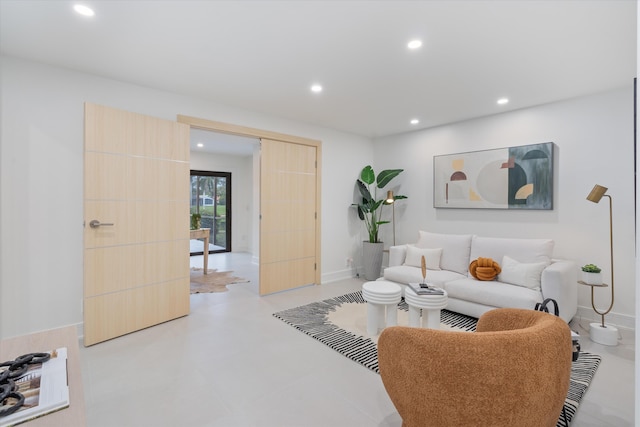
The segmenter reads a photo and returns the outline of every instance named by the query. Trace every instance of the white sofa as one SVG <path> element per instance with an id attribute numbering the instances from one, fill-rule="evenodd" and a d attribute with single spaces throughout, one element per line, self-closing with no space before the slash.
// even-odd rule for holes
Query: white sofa
<path id="1" fill-rule="evenodd" d="M 568 323 L 577 312 L 577 266 L 571 261 L 552 259 L 554 241 L 547 239 L 524 239 L 483 237 L 471 235 L 442 234 L 420 231 L 419 241 L 411 245 L 392 246 L 389 251 L 389 267 L 384 269 L 383 279 L 404 285 L 422 281 L 420 261 L 423 254 L 427 262 L 426 281 L 447 290 L 449 301 L 446 309 L 478 318 L 485 312 L 495 308 L 507 307 L 533 309 L 536 303 L 541 302 L 546 298 L 552 298 L 557 301 L 561 317 Z M 502 272 L 492 281 L 477 280 L 468 271 L 470 263 L 479 257 L 491 258 L 501 266 Z"/>

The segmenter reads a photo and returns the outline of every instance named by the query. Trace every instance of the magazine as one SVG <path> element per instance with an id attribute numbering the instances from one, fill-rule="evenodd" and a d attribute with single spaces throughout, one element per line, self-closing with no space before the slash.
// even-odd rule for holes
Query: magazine
<path id="1" fill-rule="evenodd" d="M 18 388 L 18 392 L 23 395 L 25 399 L 21 409 L 9 415 L 0 417 L 0 427 L 14 426 L 64 408 L 69 407 L 69 392 L 67 372 L 67 348 L 59 348 L 50 352 L 51 358 L 46 362 L 29 365 L 27 372 L 14 380 Z"/>
<path id="2" fill-rule="evenodd" d="M 444 290 L 440 288 L 435 287 L 429 284 L 425 284 L 413 283 L 409 283 L 409 287 L 418 295 L 444 295 Z"/>

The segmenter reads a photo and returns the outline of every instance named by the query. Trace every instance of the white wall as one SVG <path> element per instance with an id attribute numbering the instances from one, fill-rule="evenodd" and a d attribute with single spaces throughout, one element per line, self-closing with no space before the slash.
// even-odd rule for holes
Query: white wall
<path id="1" fill-rule="evenodd" d="M 1 139 L 0 148 L 0 338 L 81 323 L 83 218 L 82 207 L 83 151 L 83 103 L 87 101 L 171 120 L 180 114 L 322 140 L 322 276 L 324 281 L 349 274 L 344 259 L 353 256 L 354 241 L 348 213 L 353 197 L 353 181 L 364 164 L 373 160 L 372 143 L 369 139 L 337 131 L 216 104 L 206 100 L 183 96 L 3 56 L 0 60 Z"/>
<path id="2" fill-rule="evenodd" d="M 399 192 L 410 198 L 399 202 L 396 212 L 396 231 L 398 244 L 416 241 L 418 230 L 453 233 L 470 233 L 487 236 L 508 237 L 551 238 L 555 240 L 555 257 L 574 259 L 579 266 L 591 262 L 601 265 L 606 278 L 609 274 L 609 212 L 606 198 L 597 204 L 586 201 L 586 196 L 596 183 L 608 187 L 613 200 L 615 272 L 616 296 L 612 313 L 606 320 L 633 329 L 635 312 L 634 192 L 633 101 L 633 81 L 627 87 L 599 94 L 425 130 L 380 139 L 375 142 L 375 162 L 378 169 L 402 167 L 406 171 L 396 179 Z M 549 211 L 506 211 L 471 209 L 433 209 L 433 156 L 437 155 L 529 144 L 555 142 L 554 195 L 554 209 Z M 589 288 L 581 286 L 579 290 L 580 314 L 592 316 Z M 597 306 L 606 308 L 609 304 L 609 291 L 598 289 L 596 295 Z M 390 227 L 386 227 L 384 241 L 390 241 Z"/>
<path id="3" fill-rule="evenodd" d="M 254 250 L 252 239 L 252 217 L 257 214 L 258 207 L 253 204 L 253 156 L 238 156 L 206 153 L 191 151 L 190 156 L 190 169 L 195 170 L 225 172 L 231 173 L 231 184 L 232 188 L 231 197 L 232 216 L 231 231 L 232 238 L 231 246 L 232 252 L 248 252 L 257 254 L 257 249 Z"/>

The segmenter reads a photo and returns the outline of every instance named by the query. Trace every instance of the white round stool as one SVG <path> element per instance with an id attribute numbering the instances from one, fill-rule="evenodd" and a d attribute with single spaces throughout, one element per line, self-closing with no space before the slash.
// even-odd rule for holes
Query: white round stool
<path id="1" fill-rule="evenodd" d="M 416 327 L 421 327 L 435 329 L 439 329 L 440 325 L 440 317 L 441 309 L 446 308 L 448 300 L 448 295 L 445 290 L 443 295 L 417 295 L 408 285 L 405 289 L 405 300 L 409 308 L 409 326 Z M 420 326 L 421 314 L 422 309 L 422 324 Z"/>
<path id="2" fill-rule="evenodd" d="M 365 301 L 367 301 L 367 333 L 370 335 L 377 335 L 380 330 L 384 329 L 387 325 L 392 326 L 397 325 L 397 304 L 401 301 L 402 289 L 398 284 L 382 280 L 378 281 L 372 281 L 364 283 L 362 289 L 362 294 Z"/>

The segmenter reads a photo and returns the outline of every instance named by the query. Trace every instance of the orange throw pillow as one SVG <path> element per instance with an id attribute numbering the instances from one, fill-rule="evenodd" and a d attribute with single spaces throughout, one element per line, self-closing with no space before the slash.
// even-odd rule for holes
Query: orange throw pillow
<path id="1" fill-rule="evenodd" d="M 484 258 L 480 257 L 470 263 L 469 270 L 472 276 L 477 279 L 483 281 L 489 281 L 493 280 L 501 272 L 501 268 L 498 263 L 494 261 L 490 258 Z"/>

